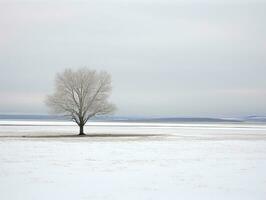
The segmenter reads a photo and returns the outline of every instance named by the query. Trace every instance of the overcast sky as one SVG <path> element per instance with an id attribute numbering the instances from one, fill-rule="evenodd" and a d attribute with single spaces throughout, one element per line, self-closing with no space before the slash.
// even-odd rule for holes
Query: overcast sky
<path id="1" fill-rule="evenodd" d="M 36 0 L 32 1 L 14 0 L 0 0 L 0 113 L 47 113 L 48 110 L 43 102 L 45 96 L 53 91 L 54 80 L 55 74 L 69 67 L 75 68 L 85 66 L 99 70 L 103 69 L 112 74 L 114 87 L 112 101 L 118 106 L 117 115 L 150 115 L 157 116 L 161 115 L 190 116 L 242 116 L 256 114 L 266 116 L 266 0 L 142 0 L 94 0 L 82 1 Z"/>

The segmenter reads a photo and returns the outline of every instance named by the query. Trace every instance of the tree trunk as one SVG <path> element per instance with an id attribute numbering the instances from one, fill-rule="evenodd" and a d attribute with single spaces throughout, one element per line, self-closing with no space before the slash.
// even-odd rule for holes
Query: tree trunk
<path id="1" fill-rule="evenodd" d="M 82 136 L 80 135 L 85 135 L 84 132 L 84 128 L 83 130 L 84 125 L 79 125 L 80 129 L 79 135 Z"/>

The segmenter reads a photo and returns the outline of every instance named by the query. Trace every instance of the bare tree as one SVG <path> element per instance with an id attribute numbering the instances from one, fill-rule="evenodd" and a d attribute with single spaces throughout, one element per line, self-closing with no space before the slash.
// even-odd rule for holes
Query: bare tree
<path id="1" fill-rule="evenodd" d="M 56 86 L 54 94 L 48 96 L 46 100 L 46 104 L 56 113 L 63 114 L 66 116 L 70 117 L 73 121 L 77 123 L 80 129 L 79 135 L 84 135 L 84 126 L 89 119 L 94 116 L 107 114 L 113 112 L 115 108 L 114 104 L 109 103 L 108 99 L 111 93 L 111 77 L 106 71 L 97 72 L 94 70 L 90 70 L 86 68 L 82 68 L 75 71 L 67 69 L 62 73 L 57 74 L 56 81 Z"/>

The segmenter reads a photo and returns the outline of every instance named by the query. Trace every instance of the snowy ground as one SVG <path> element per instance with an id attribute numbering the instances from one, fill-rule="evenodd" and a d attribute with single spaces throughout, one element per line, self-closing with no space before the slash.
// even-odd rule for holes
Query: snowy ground
<path id="1" fill-rule="evenodd" d="M 26 122 L 0 121 L 0 199 L 6 200 L 21 199 L 33 200 L 38 199 L 123 199 L 163 199 L 230 199 L 234 200 L 239 199 L 266 200 L 266 126 L 253 124 L 156 124 L 124 123 L 104 123 L 96 122 L 90 123 L 86 130 L 90 134 L 108 133 L 115 134 L 165 134 L 160 136 L 146 137 L 91 137 L 82 138 L 64 137 L 60 138 L 26 137 L 17 137 L 24 135 L 70 135 L 78 129 L 70 123 L 62 122 Z"/>

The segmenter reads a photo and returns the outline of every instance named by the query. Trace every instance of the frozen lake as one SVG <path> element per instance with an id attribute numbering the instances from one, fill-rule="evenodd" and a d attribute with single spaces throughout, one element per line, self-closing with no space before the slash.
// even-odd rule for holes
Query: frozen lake
<path id="1" fill-rule="evenodd" d="M 266 199 L 266 126 L 262 124 L 228 123 L 193 124 L 147 123 L 99 122 L 91 122 L 85 127 L 86 134 L 140 134 L 140 136 L 130 137 L 86 137 L 82 138 L 70 137 L 20 137 L 24 136 L 57 135 L 72 135 L 78 132 L 78 128 L 70 122 L 6 121 L 0 121 L 0 199 L 31 199 L 131 199 L 163 199 L 242 199 L 262 200 Z M 162 134 L 157 136 L 141 137 L 141 134 Z"/>

